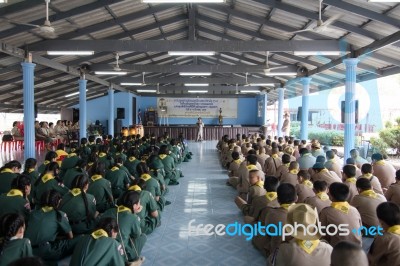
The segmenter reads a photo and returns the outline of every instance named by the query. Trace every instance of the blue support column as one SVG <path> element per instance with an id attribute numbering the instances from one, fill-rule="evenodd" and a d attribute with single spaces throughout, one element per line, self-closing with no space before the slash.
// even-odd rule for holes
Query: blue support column
<path id="1" fill-rule="evenodd" d="M 263 125 L 267 125 L 268 121 L 266 120 L 268 120 L 267 113 L 268 99 L 268 95 L 265 91 L 263 102 L 264 102 L 263 111 Z"/>
<path id="2" fill-rule="evenodd" d="M 308 140 L 308 126 L 309 106 L 309 89 L 310 83 L 312 78 L 308 77 L 305 77 L 301 79 L 303 87 L 302 96 L 302 105 L 301 120 L 300 139 L 303 140 Z"/>
<path id="3" fill-rule="evenodd" d="M 85 80 L 83 76 L 79 81 L 79 128 L 80 138 L 88 137 L 86 132 L 87 128 L 87 121 L 86 123 L 87 117 L 87 111 L 86 92 L 87 80 Z"/>
<path id="4" fill-rule="evenodd" d="M 350 150 L 354 148 L 355 142 L 355 100 L 356 78 L 356 73 L 357 65 L 359 61 L 357 58 L 350 58 L 344 60 L 346 68 L 345 96 L 345 119 L 344 142 L 344 160 L 350 157 Z"/>
<path id="5" fill-rule="evenodd" d="M 108 134 L 110 135 L 114 135 L 114 92 L 113 88 L 110 88 L 108 91 L 109 108 L 108 125 Z"/>
<path id="6" fill-rule="evenodd" d="M 34 112 L 34 69 L 36 65 L 28 62 L 22 63 L 23 77 L 23 93 L 24 115 L 24 158 L 25 160 L 29 158 L 35 158 L 35 130 L 34 125 L 35 121 Z"/>
<path id="7" fill-rule="evenodd" d="M 283 112 L 284 94 L 284 88 L 278 88 L 278 125 L 277 129 L 278 137 L 282 137 L 283 135 L 282 129 L 283 123 Z"/>

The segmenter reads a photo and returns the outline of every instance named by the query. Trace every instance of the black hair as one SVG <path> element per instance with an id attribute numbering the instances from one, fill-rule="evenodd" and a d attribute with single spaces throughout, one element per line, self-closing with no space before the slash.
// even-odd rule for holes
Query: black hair
<path id="1" fill-rule="evenodd" d="M 400 170 L 397 170 L 395 175 L 396 179 L 396 180 L 400 180 Z"/>
<path id="2" fill-rule="evenodd" d="M 340 202 L 347 201 L 349 194 L 349 187 L 346 185 L 342 183 L 338 182 L 333 182 L 329 187 L 329 192 L 331 195 L 333 199 L 333 201 L 338 201 Z"/>
<path id="3" fill-rule="evenodd" d="M 303 155 L 309 153 L 309 150 L 306 148 L 301 148 L 299 151 L 300 154 Z"/>
<path id="4" fill-rule="evenodd" d="M 11 184 L 11 188 L 14 189 L 20 190 L 23 194 L 24 198 L 25 197 L 27 196 L 25 192 L 25 187 L 31 185 L 31 180 L 30 176 L 24 174 L 20 174 L 15 178 L 13 179 Z"/>
<path id="5" fill-rule="evenodd" d="M 94 166 L 94 169 L 93 174 L 100 175 L 102 175 L 104 177 L 106 169 L 105 164 L 104 162 L 96 162 Z"/>
<path id="6" fill-rule="evenodd" d="M 298 177 L 300 177 L 300 175 L 303 179 L 307 180 L 311 180 L 309 179 L 311 178 L 309 172 L 306 170 L 300 170 L 297 174 Z"/>
<path id="7" fill-rule="evenodd" d="M 370 180 L 366 178 L 359 178 L 356 182 L 356 187 L 363 190 L 368 190 L 372 189 L 372 186 Z"/>
<path id="8" fill-rule="evenodd" d="M 5 169 L 7 168 L 11 169 L 15 167 L 19 169 L 22 167 L 20 162 L 15 160 L 13 160 L 8 162 L 4 165 L 4 166 L 0 168 L 0 172 Z"/>
<path id="9" fill-rule="evenodd" d="M 53 151 L 50 151 L 46 154 L 45 159 L 45 160 L 51 162 L 52 160 L 57 158 L 58 157 L 57 153 Z"/>
<path id="10" fill-rule="evenodd" d="M 379 204 L 376 210 L 377 216 L 380 220 L 384 221 L 388 226 L 400 225 L 400 207 L 396 204 L 392 202 L 384 202 L 380 204 Z"/>
<path id="11" fill-rule="evenodd" d="M 326 190 L 328 186 L 327 182 L 322 180 L 318 180 L 320 181 L 315 181 L 313 184 L 314 189 L 318 192 L 326 191 Z"/>
<path id="12" fill-rule="evenodd" d="M 93 135 L 91 135 L 88 137 L 88 141 L 91 143 L 93 143 L 95 140 L 95 136 Z"/>
<path id="13" fill-rule="evenodd" d="M 240 158 L 239 152 L 234 151 L 233 153 L 232 151 L 232 157 L 235 161 L 236 160 Z"/>
<path id="14" fill-rule="evenodd" d="M 250 165 L 251 164 L 256 165 L 257 161 L 257 156 L 253 154 L 249 154 L 251 155 L 247 155 L 246 159 Z"/>
<path id="15" fill-rule="evenodd" d="M 41 195 L 40 204 L 40 206 L 44 207 L 46 206 L 51 207 L 56 211 L 57 219 L 59 222 L 62 220 L 62 216 L 61 212 L 58 211 L 60 201 L 62 198 L 61 194 L 55 190 L 53 189 L 52 189 L 45 192 Z"/>
<path id="16" fill-rule="evenodd" d="M 14 261 L 11 263 L 7 265 L 10 266 L 27 266 L 25 265 L 34 266 L 46 266 L 40 257 L 26 257 Z"/>
<path id="17" fill-rule="evenodd" d="M 349 158 L 347 159 L 346 160 L 346 164 L 353 165 L 355 165 L 355 160 L 353 158 Z"/>
<path id="18" fill-rule="evenodd" d="M 78 188 L 81 190 L 81 196 L 83 200 L 85 207 L 86 219 L 86 223 L 89 223 L 93 217 L 90 214 L 86 192 L 84 192 L 84 187 L 89 184 L 89 182 L 88 177 L 84 174 L 79 174 L 81 175 L 77 175 L 74 179 L 71 186 L 71 189 Z"/>
<path id="19" fill-rule="evenodd" d="M 37 163 L 37 160 L 34 158 L 29 158 L 27 159 L 26 159 L 25 163 L 24 170 L 23 174 L 29 174 L 29 170 L 36 167 Z"/>
<path id="20" fill-rule="evenodd" d="M 145 164 L 147 163 L 141 162 L 136 166 L 136 170 L 140 177 L 143 174 L 147 174 L 149 173 L 149 169 L 147 165 Z"/>
<path id="21" fill-rule="evenodd" d="M 274 176 L 266 176 L 265 178 L 264 187 L 267 192 L 276 192 L 279 185 L 279 179 Z"/>
<path id="22" fill-rule="evenodd" d="M 4 250 L 4 248 L 8 243 L 12 237 L 13 237 L 17 234 L 19 229 L 25 225 L 24 217 L 22 215 L 15 213 L 10 213 L 3 215 L 1 218 L 1 223 L 0 234 L 3 238 L 3 242 L 0 246 L 0 251 Z"/>
<path id="23" fill-rule="evenodd" d="M 256 155 L 257 153 L 257 151 L 253 149 L 250 149 L 247 153 L 247 155 Z"/>
<path id="24" fill-rule="evenodd" d="M 374 153 L 373 155 L 372 153 L 371 159 L 373 160 L 380 161 L 378 160 L 383 160 L 383 158 L 382 154 L 378 153 Z"/>
<path id="25" fill-rule="evenodd" d="M 372 173 L 372 165 L 368 163 L 366 163 L 362 165 L 361 170 L 363 174 L 370 173 Z"/>
<path id="26" fill-rule="evenodd" d="M 164 154 L 168 155 L 168 149 L 167 145 L 161 145 L 161 146 L 159 150 L 159 154 Z"/>
<path id="27" fill-rule="evenodd" d="M 18 124 L 18 121 L 14 121 L 12 126 L 14 127 L 15 126 Z"/>
<path id="28" fill-rule="evenodd" d="M 57 170 L 59 170 L 59 166 L 57 162 L 52 162 L 48 164 L 47 164 L 44 171 L 43 172 L 37 180 L 36 180 L 34 185 L 35 187 L 38 186 L 43 176 L 47 174 L 47 172 L 52 172 L 53 176 L 59 181 L 61 181 L 58 179 L 60 179 L 58 175 Z"/>
<path id="29" fill-rule="evenodd" d="M 119 227 L 117 222 L 116 219 L 115 219 L 111 217 L 107 217 L 102 219 L 101 219 L 99 223 L 98 224 L 97 229 L 102 229 L 107 232 L 108 236 L 111 237 L 112 237 L 112 233 L 113 231 L 117 232 L 119 231 Z"/>
<path id="30" fill-rule="evenodd" d="M 343 168 L 343 172 L 348 178 L 353 177 L 355 177 L 356 173 L 356 167 L 353 165 L 345 165 Z"/>
<path id="31" fill-rule="evenodd" d="M 324 156 L 320 155 L 316 157 L 316 163 L 320 162 L 321 163 L 325 163 L 326 159 Z"/>
<path id="32" fill-rule="evenodd" d="M 80 144 L 82 145 L 86 145 L 88 142 L 87 138 L 81 138 Z"/>
<path id="33" fill-rule="evenodd" d="M 287 164 L 290 163 L 291 159 L 291 156 L 290 155 L 285 153 L 285 154 L 282 155 L 282 162 L 283 164 Z"/>
<path id="34" fill-rule="evenodd" d="M 296 190 L 294 186 L 292 184 L 288 183 L 283 183 L 278 186 L 277 191 L 278 202 L 281 204 L 290 204 L 295 202 L 296 198 Z"/>
<path id="35" fill-rule="evenodd" d="M 123 161 L 121 157 L 117 157 L 116 159 L 115 157 L 115 163 L 114 161 L 115 166 L 118 166 L 118 164 L 123 164 Z"/>
<path id="36" fill-rule="evenodd" d="M 139 202 L 140 198 L 140 193 L 136 191 L 126 191 L 118 200 L 118 205 L 122 205 L 128 208 L 132 211 L 132 213 L 134 212 L 133 207 L 133 205 L 137 204 Z"/>

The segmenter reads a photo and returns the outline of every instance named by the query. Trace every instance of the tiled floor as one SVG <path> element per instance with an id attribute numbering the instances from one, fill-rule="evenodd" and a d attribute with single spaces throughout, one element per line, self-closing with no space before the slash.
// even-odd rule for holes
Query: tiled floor
<path id="1" fill-rule="evenodd" d="M 232 188 L 225 185 L 227 176 L 226 171 L 219 164 L 215 141 L 207 141 L 202 143 L 190 142 L 190 149 L 194 155 L 190 162 L 180 165 L 185 177 L 180 180 L 180 185 L 170 187 L 170 192 L 166 198 L 172 202 L 162 214 L 162 226 L 150 235 L 142 253 L 146 258 L 144 265 L 148 266 L 171 265 L 244 265 L 248 266 L 265 265 L 265 260 L 253 247 L 250 241 L 246 241 L 244 236 L 207 236 L 202 232 L 196 237 L 194 226 L 201 224 L 228 224 L 237 221 L 242 223 L 242 216 L 233 201 L 236 194 Z M 192 219 L 192 229 L 189 233 L 189 223 Z"/>

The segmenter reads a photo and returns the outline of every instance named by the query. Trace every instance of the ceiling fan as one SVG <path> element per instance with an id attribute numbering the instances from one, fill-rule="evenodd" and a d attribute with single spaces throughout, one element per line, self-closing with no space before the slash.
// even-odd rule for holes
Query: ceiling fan
<path id="1" fill-rule="evenodd" d="M 266 54 L 266 68 L 264 69 L 264 73 L 266 74 L 270 73 L 271 70 L 285 68 L 288 66 L 284 65 L 273 67 L 269 67 L 269 51 L 267 51 Z"/>
<path id="2" fill-rule="evenodd" d="M 27 23 L 20 22 L 12 20 L 8 20 L 8 22 L 9 22 L 16 25 L 22 25 L 34 27 L 39 29 L 41 34 L 43 35 L 43 37 L 52 39 L 57 38 L 56 32 L 56 28 L 63 28 L 61 27 L 53 27 L 49 19 L 49 6 L 50 0 L 44 0 L 46 4 L 46 18 L 43 24 L 44 25 L 39 25 Z M 78 27 L 71 25 L 67 27 L 71 27 L 76 28 Z"/>
<path id="3" fill-rule="evenodd" d="M 302 32 L 312 31 L 318 33 L 326 32 L 330 30 L 329 29 L 328 26 L 333 23 L 337 20 L 343 15 L 339 14 L 334 15 L 325 21 L 322 20 L 322 4 L 323 0 L 319 0 L 319 19 L 310 24 L 308 28 L 300 30 L 295 31 L 289 33 L 294 34 Z"/>
<path id="4" fill-rule="evenodd" d="M 118 72 L 122 70 L 120 67 L 119 62 L 119 53 L 117 53 L 119 52 L 115 53 L 115 58 L 116 62 L 114 63 L 115 65 L 113 68 L 113 70 Z"/>

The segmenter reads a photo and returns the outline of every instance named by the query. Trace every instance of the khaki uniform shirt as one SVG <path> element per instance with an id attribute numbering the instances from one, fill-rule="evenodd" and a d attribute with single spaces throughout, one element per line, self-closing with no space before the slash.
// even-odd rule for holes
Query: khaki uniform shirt
<path id="1" fill-rule="evenodd" d="M 335 159 L 331 160 L 329 160 L 324 164 L 325 168 L 336 173 L 340 178 L 341 175 L 341 168 L 339 164 L 335 161 Z"/>
<path id="2" fill-rule="evenodd" d="M 266 176 L 276 176 L 277 171 L 278 167 L 282 165 L 282 162 L 280 158 L 276 158 L 270 157 L 266 159 L 264 166 L 264 171 Z"/>
<path id="3" fill-rule="evenodd" d="M 313 207 L 316 208 L 318 213 L 320 213 L 322 210 L 323 209 L 330 206 L 332 202 L 331 201 L 330 199 L 323 200 L 321 199 L 316 195 L 315 196 L 306 198 L 304 201 L 304 203 L 308 204 Z"/>
<path id="4" fill-rule="evenodd" d="M 287 172 L 282 175 L 280 179 L 280 183 L 289 183 L 293 185 L 294 186 L 298 185 L 298 183 L 297 174 L 292 174 L 294 173 Z"/>
<path id="5" fill-rule="evenodd" d="M 266 190 L 257 185 L 253 185 L 249 187 L 248 199 L 247 203 L 250 204 L 252 204 L 254 198 L 261 196 L 265 196 L 266 192 Z"/>
<path id="6" fill-rule="evenodd" d="M 385 194 L 386 199 L 391 202 L 393 202 L 399 205 L 400 205 L 400 183 L 394 183 L 396 184 L 392 184 L 388 189 Z"/>
<path id="7" fill-rule="evenodd" d="M 400 235 L 395 234 L 386 232 L 381 236 L 377 235 L 369 251 L 368 256 L 369 261 L 371 266 L 389 266 L 400 265 Z"/>
<path id="8" fill-rule="evenodd" d="M 309 187 L 303 184 L 299 184 L 295 186 L 297 195 L 298 197 L 297 203 L 303 203 L 306 198 L 315 196 L 315 194 L 313 190 Z"/>
<path id="9" fill-rule="evenodd" d="M 382 188 L 388 188 L 391 184 L 396 182 L 395 179 L 395 173 L 396 171 L 394 167 L 388 162 L 382 160 L 378 162 L 373 164 L 373 173 L 379 180 L 381 184 Z M 380 162 L 384 162 L 384 165 L 379 165 Z"/>
<path id="10" fill-rule="evenodd" d="M 278 208 L 270 209 L 266 216 L 265 221 L 265 225 L 270 224 L 274 224 L 278 225 L 280 221 L 283 225 L 286 224 L 287 215 L 288 211 L 284 208 L 280 207 Z M 278 248 L 282 241 L 282 237 L 280 236 L 265 236 L 266 241 L 265 243 L 265 247 L 267 252 L 267 256 L 269 254 L 273 254 L 277 248 Z"/>
<path id="11" fill-rule="evenodd" d="M 371 184 L 372 187 L 375 192 L 378 193 L 382 195 L 384 194 L 382 189 L 381 184 L 379 180 L 376 176 L 372 175 L 371 176 L 365 175 L 361 175 L 357 178 L 366 178 L 370 180 Z"/>
<path id="12" fill-rule="evenodd" d="M 349 195 L 347 201 L 350 203 L 354 197 L 354 196 L 358 195 L 358 191 L 355 183 L 349 182 L 350 181 L 346 181 L 343 183 L 349 187 Z"/>
<path id="13" fill-rule="evenodd" d="M 318 181 L 324 181 L 328 184 L 328 188 L 332 183 L 337 182 L 342 182 L 342 180 L 333 172 L 326 169 L 324 169 L 318 173 L 315 173 L 311 178 L 313 182 Z"/>
<path id="14" fill-rule="evenodd" d="M 359 194 L 361 195 L 356 195 L 351 202 L 352 207 L 353 206 L 359 211 L 363 225 L 367 227 L 376 226 L 380 225 L 378 218 L 377 219 L 376 209 L 379 204 L 386 201 L 385 197 L 379 194 L 376 194 L 378 198 L 374 198 L 366 196 Z"/>
<path id="15" fill-rule="evenodd" d="M 253 217 L 256 221 L 260 221 L 263 223 L 265 220 L 266 213 L 265 209 L 270 208 L 276 208 L 280 206 L 276 197 L 274 200 L 270 201 L 267 199 L 265 195 L 261 195 L 263 196 L 254 197 L 249 211 L 249 215 Z M 262 215 L 263 212 L 263 217 Z"/>
<path id="16" fill-rule="evenodd" d="M 277 169 L 276 174 L 275 176 L 279 179 L 281 179 L 281 178 L 283 175 L 288 173 L 289 171 L 288 166 L 284 164 L 280 165 Z"/>
<path id="17" fill-rule="evenodd" d="M 263 169 L 264 169 L 265 160 L 270 156 L 264 153 L 262 154 L 258 154 L 257 157 L 258 162 L 260 165 L 262 170 Z"/>

